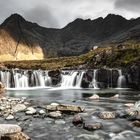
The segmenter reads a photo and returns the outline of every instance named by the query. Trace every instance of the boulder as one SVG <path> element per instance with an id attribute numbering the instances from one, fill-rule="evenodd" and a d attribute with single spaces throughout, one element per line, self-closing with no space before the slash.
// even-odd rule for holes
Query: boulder
<path id="1" fill-rule="evenodd" d="M 3 135 L 16 133 L 22 132 L 20 131 L 22 130 L 20 126 L 16 125 L 8 124 L 0 124 L 0 135 L 2 136 Z"/>

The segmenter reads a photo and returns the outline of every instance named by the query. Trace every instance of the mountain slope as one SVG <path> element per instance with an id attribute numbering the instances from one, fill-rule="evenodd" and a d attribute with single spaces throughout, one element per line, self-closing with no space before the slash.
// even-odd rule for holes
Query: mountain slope
<path id="1" fill-rule="evenodd" d="M 64 56 L 77 55 L 85 53 L 89 51 L 94 45 L 98 45 L 103 46 L 104 44 L 119 43 L 125 42 L 129 40 L 134 40 L 138 42 L 140 41 L 140 18 L 132 20 L 128 20 L 118 15 L 109 14 L 106 18 L 100 18 L 93 20 L 87 19 L 89 20 L 77 19 L 70 23 L 65 27 L 61 29 L 56 29 L 46 28 L 42 27 L 35 23 L 28 22 L 24 18 L 17 14 L 13 14 L 4 21 L 0 27 L 0 60 L 25 60 L 42 59 L 48 57 Z"/>

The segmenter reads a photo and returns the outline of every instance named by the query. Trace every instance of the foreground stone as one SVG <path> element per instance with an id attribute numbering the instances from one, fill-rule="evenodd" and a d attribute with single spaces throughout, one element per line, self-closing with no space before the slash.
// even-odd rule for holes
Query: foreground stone
<path id="1" fill-rule="evenodd" d="M 1 140 L 31 140 L 27 135 L 22 132 L 19 133 L 9 134 L 8 134 L 1 136 Z"/>
<path id="2" fill-rule="evenodd" d="M 56 111 L 54 112 L 50 112 L 48 115 L 49 117 L 58 119 L 62 117 L 62 115 L 60 111 Z"/>
<path id="3" fill-rule="evenodd" d="M 87 123 L 85 124 L 84 125 L 84 129 L 88 130 L 89 131 L 93 131 L 99 129 L 100 129 L 104 126 L 100 123 L 88 123 L 90 124 Z"/>
<path id="4" fill-rule="evenodd" d="M 99 95 L 95 94 L 92 96 L 88 98 L 91 100 L 99 100 L 100 99 Z"/>
<path id="5" fill-rule="evenodd" d="M 115 119 L 117 115 L 116 112 L 100 112 L 102 113 L 98 113 L 100 114 L 98 115 L 100 119 Z"/>
<path id="6" fill-rule="evenodd" d="M 46 109 L 50 111 L 55 111 L 68 112 L 66 113 L 73 112 L 77 112 L 78 113 L 79 112 L 83 112 L 84 110 L 85 109 L 79 106 L 74 105 L 60 104 L 56 105 L 58 104 L 55 105 L 48 105 L 47 104 Z"/>
<path id="7" fill-rule="evenodd" d="M 32 115 L 36 114 L 37 111 L 35 111 L 37 110 L 32 107 L 28 107 L 26 113 L 28 115 Z"/>
<path id="8" fill-rule="evenodd" d="M 22 128 L 17 125 L 7 124 L 0 124 L 0 133 L 1 135 L 10 134 L 17 133 L 21 132 L 22 129 L 20 129 Z"/>
<path id="9" fill-rule="evenodd" d="M 27 135 L 22 132 L 20 131 L 22 131 L 21 127 L 17 125 L 7 124 L 0 124 L 0 139 L 3 140 L 30 140 L 30 139 Z"/>

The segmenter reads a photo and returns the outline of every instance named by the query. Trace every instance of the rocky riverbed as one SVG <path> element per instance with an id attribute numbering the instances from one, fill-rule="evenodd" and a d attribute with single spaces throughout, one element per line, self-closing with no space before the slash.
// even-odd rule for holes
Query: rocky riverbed
<path id="1" fill-rule="evenodd" d="M 14 128 L 18 128 L 18 136 L 22 137 L 22 139 L 26 140 L 30 138 L 34 140 L 74 140 L 93 140 L 91 139 L 100 140 L 120 140 L 125 139 L 129 140 L 136 139 L 136 140 L 140 139 L 140 102 L 135 102 L 131 101 L 125 102 L 121 102 L 117 99 L 122 97 L 116 95 L 112 97 L 105 97 L 106 103 L 104 101 L 104 97 L 99 97 L 98 95 L 94 95 L 89 97 L 85 97 L 81 100 L 74 100 L 67 103 L 64 101 L 53 102 L 51 101 L 41 102 L 24 97 L 19 98 L 9 97 L 0 97 L 0 124 L 2 125 L 9 124 L 11 129 L 11 124 L 15 125 L 17 126 L 9 131 L 12 131 L 16 129 Z M 0 130 L 1 136 L 7 135 L 7 132 L 2 132 L 6 130 Z M 18 140 L 14 138 L 16 137 L 11 137 L 12 140 Z M 4 140 L 4 137 L 1 138 Z"/>

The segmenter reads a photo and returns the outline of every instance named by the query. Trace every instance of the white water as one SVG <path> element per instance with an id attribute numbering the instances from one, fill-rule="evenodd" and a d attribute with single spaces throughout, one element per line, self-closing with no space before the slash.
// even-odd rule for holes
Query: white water
<path id="1" fill-rule="evenodd" d="M 117 83 L 117 88 L 126 88 L 126 79 L 124 75 L 122 74 L 122 70 L 118 70 L 119 75 Z"/>
<path id="2" fill-rule="evenodd" d="M 61 74 L 61 81 L 58 85 L 54 87 L 52 84 L 52 80 L 50 76 L 49 78 L 48 71 L 42 70 L 24 70 L 14 69 L 12 70 L 0 71 L 0 81 L 5 85 L 6 89 L 11 90 L 25 90 L 45 88 L 49 88 L 51 90 L 60 89 L 78 89 L 82 88 L 82 83 L 84 84 L 86 81 L 87 75 L 86 70 L 76 70 L 62 71 Z M 100 85 L 97 79 L 98 79 L 98 70 L 94 69 L 96 70 L 93 70 L 93 74 L 91 73 L 92 78 L 91 82 L 88 86 L 88 87 L 85 88 L 100 89 L 99 86 Z M 124 75 L 122 75 L 122 71 L 120 70 L 118 70 L 119 75 L 117 83 L 116 82 L 117 87 L 116 87 L 117 89 L 126 88 L 126 79 Z M 108 75 L 108 79 L 107 84 L 112 86 L 112 78 L 113 80 L 112 69 L 111 71 L 111 75 L 112 76 Z M 111 80 L 110 82 L 110 78 L 111 76 Z M 109 85 L 108 88 L 110 88 Z M 84 82 L 82 81 L 85 80 Z M 111 85 L 110 83 L 111 81 Z"/>
<path id="3" fill-rule="evenodd" d="M 25 70 L 20 70 L 14 69 L 16 70 L 4 71 L 0 71 L 0 81 L 4 84 L 7 89 L 13 88 L 16 89 L 27 89 L 33 87 L 47 87 L 51 85 L 51 79 L 48 75 L 48 71 L 38 70 L 31 71 Z"/>
<path id="4" fill-rule="evenodd" d="M 92 78 L 91 86 L 95 89 L 99 89 L 97 80 L 96 79 L 98 70 L 96 68 L 93 72 L 93 80 Z"/>

